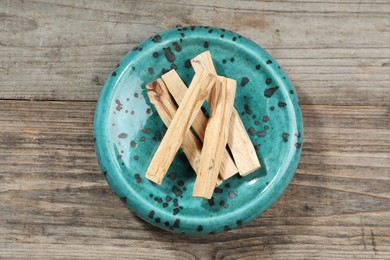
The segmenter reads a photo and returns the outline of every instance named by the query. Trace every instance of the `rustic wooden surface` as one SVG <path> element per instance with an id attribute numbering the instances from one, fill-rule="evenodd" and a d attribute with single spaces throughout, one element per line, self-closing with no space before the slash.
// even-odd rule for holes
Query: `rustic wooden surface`
<path id="1" fill-rule="evenodd" d="M 142 1 L 56 0 L 22 1 L 0 0 L 0 258 L 49 259 L 53 258 L 116 259 L 338 259 L 390 259 L 390 4 L 388 0 L 367 0 L 231 1 L 195 0 Z M 221 234 L 198 237 L 170 234 L 143 222 L 126 209 L 110 190 L 98 168 L 94 153 L 92 131 L 94 107 L 105 78 L 125 53 L 146 37 L 177 25 L 210 25 L 223 27 L 245 35 L 261 45 L 277 59 L 291 77 L 301 101 L 305 127 L 305 142 L 301 161 L 293 181 L 279 201 L 261 217 L 240 229 Z"/>

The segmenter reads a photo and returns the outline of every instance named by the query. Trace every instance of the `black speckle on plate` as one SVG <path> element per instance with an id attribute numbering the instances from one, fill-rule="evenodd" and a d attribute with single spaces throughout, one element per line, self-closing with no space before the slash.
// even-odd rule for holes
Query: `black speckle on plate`
<path id="1" fill-rule="evenodd" d="M 153 42 L 158 43 L 162 41 L 162 39 L 160 35 L 155 35 L 152 40 Z"/>
<path id="2" fill-rule="evenodd" d="M 167 60 L 172 63 L 173 62 L 176 60 L 176 57 L 172 51 L 170 47 L 166 47 L 168 48 L 162 48 L 164 49 L 164 53 Z"/>
<path id="3" fill-rule="evenodd" d="M 185 62 L 185 67 L 187 68 L 191 68 L 191 60 L 189 59 L 188 58 Z"/>
<path id="4" fill-rule="evenodd" d="M 283 141 L 286 142 L 287 142 L 290 135 L 288 133 L 284 132 L 282 135 Z"/>
<path id="5" fill-rule="evenodd" d="M 243 87 L 249 82 L 249 78 L 247 77 L 243 77 L 241 80 L 241 86 Z"/>
<path id="6" fill-rule="evenodd" d="M 273 87 L 265 89 L 264 94 L 264 96 L 268 98 L 272 97 L 272 96 L 279 88 L 280 87 L 277 86 Z"/>
<path id="7" fill-rule="evenodd" d="M 250 134 L 251 135 L 256 135 L 257 133 L 257 131 L 252 127 L 251 126 L 248 130 L 248 131 Z"/>
<path id="8" fill-rule="evenodd" d="M 221 188 L 217 187 L 214 189 L 215 194 L 216 193 L 222 193 L 223 191 Z"/>
<path id="9" fill-rule="evenodd" d="M 174 47 L 176 52 L 181 52 L 182 48 L 177 42 L 173 42 Z"/>
<path id="10" fill-rule="evenodd" d="M 176 219 L 174 222 L 173 227 L 175 228 L 179 228 L 180 226 L 180 219 Z"/>
<path id="11" fill-rule="evenodd" d="M 225 208 L 229 208 L 229 206 L 223 199 L 220 203 L 220 205 L 224 207 Z"/>

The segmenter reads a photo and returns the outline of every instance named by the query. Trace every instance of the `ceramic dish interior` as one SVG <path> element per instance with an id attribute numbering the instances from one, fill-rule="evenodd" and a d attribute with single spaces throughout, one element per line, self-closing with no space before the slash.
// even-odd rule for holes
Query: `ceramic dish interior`
<path id="1" fill-rule="evenodd" d="M 97 105 L 94 126 L 95 144 L 99 164 L 111 188 L 137 216 L 152 224 L 167 230 L 192 234 L 206 234 L 224 231 L 239 227 L 258 216 L 276 202 L 291 180 L 298 164 L 302 148 L 303 134 L 302 116 L 296 92 L 283 70 L 269 54 L 250 40 L 233 32 L 217 28 L 198 26 L 192 26 L 165 31 L 146 40 L 127 54 L 113 71 L 106 82 Z M 182 151 L 178 153 L 161 185 L 154 184 L 145 178 L 145 172 L 165 132 L 166 128 L 147 96 L 145 85 L 158 78 L 165 72 L 171 69 L 175 69 L 188 86 L 194 74 L 189 60 L 205 50 L 210 50 L 218 74 L 233 78 L 237 81 L 237 92 L 235 100 L 235 106 L 249 134 L 261 163 L 262 168 L 246 177 L 234 176 L 215 189 L 212 199 L 208 200 L 192 197 L 195 175 Z"/>

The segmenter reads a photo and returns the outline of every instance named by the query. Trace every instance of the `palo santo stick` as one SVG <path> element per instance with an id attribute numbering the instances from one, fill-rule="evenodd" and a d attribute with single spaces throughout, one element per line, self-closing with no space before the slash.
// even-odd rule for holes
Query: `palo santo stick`
<path id="1" fill-rule="evenodd" d="M 174 69 L 162 75 L 162 79 L 166 85 L 173 97 L 179 105 L 182 104 L 183 98 L 187 90 L 187 87 L 176 72 Z M 220 171 L 220 178 L 225 180 L 234 175 L 238 172 L 233 160 L 227 150 L 225 149 L 221 166 Z M 205 137 L 205 131 L 208 119 L 207 118 L 202 111 L 199 111 L 192 125 L 199 138 L 203 141 Z"/>
<path id="2" fill-rule="evenodd" d="M 210 92 L 209 99 L 210 113 L 210 117 L 206 128 L 204 142 L 202 150 L 198 172 L 194 187 L 193 196 L 209 199 L 211 198 L 222 161 L 228 138 L 228 134 L 229 128 L 224 126 L 228 126 L 230 121 L 233 108 L 236 86 L 235 80 L 222 77 L 219 77 L 214 87 Z"/>
<path id="3" fill-rule="evenodd" d="M 151 103 L 154 105 L 160 117 L 168 128 L 177 110 L 177 106 L 176 105 L 164 83 L 161 79 L 157 79 L 157 80 L 153 82 L 146 85 L 147 93 Z M 187 130 L 186 134 L 181 147 L 186 155 L 192 168 L 196 171 L 198 167 L 202 146 L 201 142 L 198 139 L 190 130 Z"/>
<path id="4" fill-rule="evenodd" d="M 168 128 L 177 110 L 176 104 L 170 94 L 165 84 L 161 79 L 157 79 L 157 80 L 146 85 L 147 93 L 150 101 L 155 107 L 160 117 Z M 181 147 L 194 171 L 197 171 L 201 154 L 202 144 L 199 140 L 191 130 L 187 130 L 186 135 L 184 139 Z M 217 179 L 216 183 L 218 185 L 223 182 L 221 179 Z"/>
<path id="5" fill-rule="evenodd" d="M 232 113 L 232 117 L 230 121 L 228 143 L 230 149 L 239 172 L 240 176 L 245 176 L 260 168 L 260 163 L 257 156 L 256 152 L 247 132 L 239 116 L 238 112 L 234 109 Z M 202 70 L 207 71 L 216 75 L 216 71 L 212 61 L 211 55 L 209 51 L 207 51 L 200 54 L 191 60 L 191 63 L 196 73 Z M 223 176 L 220 177 L 223 179 Z"/>
<path id="6" fill-rule="evenodd" d="M 184 139 L 188 129 L 189 129 L 208 94 L 215 82 L 216 77 L 209 73 L 201 71 L 200 73 L 196 73 L 183 99 L 183 103 L 178 109 L 173 118 L 155 154 L 154 155 L 146 173 L 146 178 L 160 185 L 163 179 Z"/>
<path id="7" fill-rule="evenodd" d="M 207 71 L 215 75 L 217 75 L 217 73 L 213 63 L 210 51 L 206 51 L 202 53 L 195 57 L 191 60 L 191 64 L 196 73 L 197 72 L 201 70 Z"/>

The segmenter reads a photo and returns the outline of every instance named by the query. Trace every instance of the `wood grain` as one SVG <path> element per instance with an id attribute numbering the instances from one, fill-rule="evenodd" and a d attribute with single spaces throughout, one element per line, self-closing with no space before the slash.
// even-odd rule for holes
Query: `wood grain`
<path id="1" fill-rule="evenodd" d="M 55 0 L 2 0 L 0 7 L 0 258 L 13 259 L 245 259 L 390 259 L 390 132 L 390 3 L 386 0 L 315 0 L 219 1 L 149 0 L 145 1 Z M 287 72 L 298 92 L 304 116 L 305 138 L 300 164 L 292 182 L 280 200 L 259 218 L 244 227 L 221 234 L 198 237 L 169 234 L 143 222 L 131 213 L 110 190 L 96 163 L 93 145 L 93 115 L 97 98 L 106 78 L 124 54 L 141 41 L 160 31 L 174 27 L 178 24 L 218 26 L 241 33 L 266 49 Z"/>
<path id="2" fill-rule="evenodd" d="M 211 199 L 215 187 L 215 183 L 218 179 L 218 177 L 224 157 L 225 147 L 226 149 L 230 129 L 225 126 L 229 126 L 232 113 L 234 109 L 234 102 L 236 91 L 236 81 L 232 79 L 219 76 L 214 86 L 211 90 L 208 99 L 208 103 L 210 107 L 210 116 L 207 123 L 197 176 L 194 184 L 193 195 L 195 197 Z M 222 171 L 220 176 L 223 176 Z"/>
<path id="3" fill-rule="evenodd" d="M 178 105 L 180 106 L 187 90 L 187 87 L 176 72 L 175 70 L 172 70 L 162 75 L 162 79 L 166 85 L 170 93 L 175 100 Z M 227 179 L 226 176 L 232 176 L 238 172 L 237 168 L 232 158 L 227 150 L 225 149 L 223 160 L 221 165 L 220 174 L 218 180 L 218 184 L 222 183 L 222 179 Z M 192 126 L 200 140 L 203 142 L 205 137 L 205 128 L 206 130 L 208 120 L 205 114 L 200 110 L 196 116 Z"/>
<path id="4" fill-rule="evenodd" d="M 160 78 L 146 85 L 147 92 L 150 102 L 153 104 L 161 119 L 168 128 L 174 116 L 177 111 L 177 105 L 170 94 L 165 84 Z M 189 129 L 186 133 L 181 147 L 195 173 L 197 173 L 201 156 L 202 147 L 202 143 L 194 133 Z M 220 185 L 223 181 L 219 178 L 217 178 L 214 187 Z"/>
<path id="5" fill-rule="evenodd" d="M 179 106 L 169 126 L 148 167 L 145 177 L 150 180 L 160 185 L 177 153 L 182 144 L 187 132 L 195 119 L 211 89 L 214 85 L 216 80 L 215 76 L 206 72 L 200 71 L 195 74 L 185 95 L 181 106 Z"/>
<path id="6" fill-rule="evenodd" d="M 114 0 L 109 3 L 96 0 L 75 1 L 71 0 L 43 1 L 0 1 L 0 54 L 1 58 L 0 71 L 4 78 L 0 82 L 0 98 L 10 99 L 75 100 L 96 100 L 105 80 L 121 58 L 139 42 L 161 31 L 180 25 L 209 25 L 227 28 L 250 38 L 270 52 L 287 72 L 296 87 L 303 104 L 364 105 L 385 105 L 389 103 L 390 65 L 390 18 L 390 5 L 388 1 L 343 1 L 339 3 L 334 0 L 299 1 L 299 5 L 292 1 L 244 1 L 234 2 L 226 0 L 214 2 L 206 1 L 128 1 Z"/>
<path id="7" fill-rule="evenodd" d="M 151 103 L 153 104 L 161 119 L 168 128 L 174 116 L 177 111 L 177 106 L 164 83 L 160 78 L 146 85 L 147 94 Z M 189 129 L 186 133 L 182 143 L 181 147 L 188 160 L 189 163 L 195 172 L 197 171 L 201 154 L 202 144 L 193 132 Z"/>
<path id="8" fill-rule="evenodd" d="M 233 108 L 229 124 L 228 139 L 228 145 L 240 175 L 245 176 L 250 174 L 259 169 L 261 166 L 255 150 L 254 146 L 242 121 L 239 114 L 235 108 Z M 217 75 L 216 69 L 215 69 L 211 55 L 210 51 L 206 51 L 191 59 L 191 64 L 196 73 L 200 71 L 206 71 L 215 75 Z M 221 175 L 221 177 L 224 181 L 232 176 L 225 176 Z M 210 103 L 210 96 L 207 101 Z"/>
<path id="9" fill-rule="evenodd" d="M 301 163 L 291 184 L 278 202 L 261 217 L 240 229 L 221 234 L 198 237 L 170 234 L 145 223 L 132 214 L 109 189 L 98 167 L 93 150 L 92 124 L 95 102 L 3 101 L 0 104 L 0 178 L 0 257 L 41 259 L 47 256 L 62 258 L 102 258 L 223 259 L 252 258 L 295 259 L 331 258 L 362 259 L 388 259 L 390 255 L 390 197 L 389 193 L 390 177 L 389 108 L 372 106 L 362 107 L 309 105 L 302 106 L 305 123 L 305 140 Z"/>

